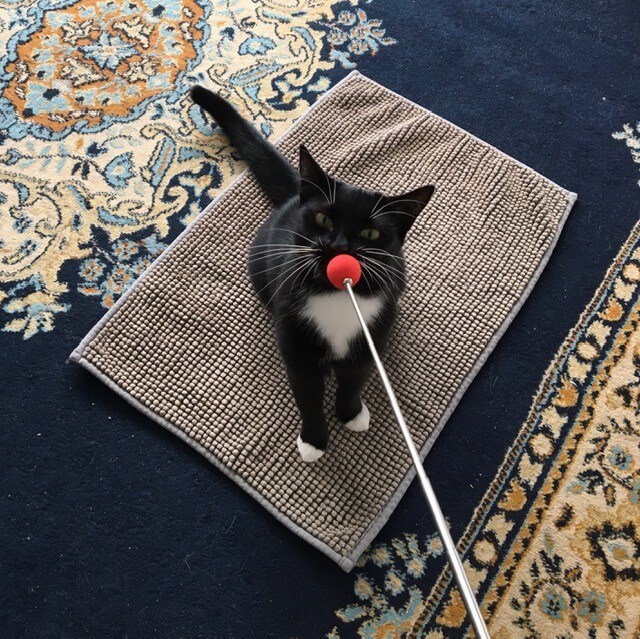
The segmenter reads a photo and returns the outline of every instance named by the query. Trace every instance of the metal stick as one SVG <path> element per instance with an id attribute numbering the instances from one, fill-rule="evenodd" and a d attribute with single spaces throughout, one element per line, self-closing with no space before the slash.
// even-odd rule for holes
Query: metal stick
<path id="1" fill-rule="evenodd" d="M 405 440 L 427 501 L 447 553 L 449 561 L 462 596 L 474 630 L 478 639 L 491 639 L 481 613 L 445 519 L 430 481 L 427 476 L 408 427 L 404 419 L 396 397 L 363 316 L 360 310 L 352 288 L 352 279 L 346 278 L 343 283 L 349 295 L 362 328 L 368 345 L 389 399 L 392 408 Z"/>

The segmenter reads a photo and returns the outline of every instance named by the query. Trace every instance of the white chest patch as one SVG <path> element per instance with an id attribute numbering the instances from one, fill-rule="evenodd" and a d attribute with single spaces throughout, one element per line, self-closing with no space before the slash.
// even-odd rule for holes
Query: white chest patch
<path id="1" fill-rule="evenodd" d="M 349 350 L 350 342 L 362 332 L 359 321 L 350 299 L 346 292 L 337 291 L 311 296 L 308 300 L 302 312 L 302 316 L 310 320 L 318 331 L 329 343 L 336 357 L 341 358 L 345 357 Z M 378 296 L 366 298 L 356 295 L 356 299 L 366 322 L 369 327 L 382 308 L 382 298 Z"/>

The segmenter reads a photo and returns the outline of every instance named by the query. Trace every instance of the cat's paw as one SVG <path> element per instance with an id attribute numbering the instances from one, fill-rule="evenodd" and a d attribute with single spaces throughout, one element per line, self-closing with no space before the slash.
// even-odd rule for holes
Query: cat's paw
<path id="1" fill-rule="evenodd" d="M 362 401 L 362 407 L 360 412 L 352 419 L 344 424 L 346 428 L 355 432 L 363 432 L 369 429 L 370 421 L 370 413 L 366 405 Z"/>
<path id="2" fill-rule="evenodd" d="M 304 442 L 299 435 L 297 439 L 297 446 L 302 459 L 304 461 L 308 463 L 312 463 L 318 461 L 323 455 L 325 451 L 317 448 L 308 443 Z"/>

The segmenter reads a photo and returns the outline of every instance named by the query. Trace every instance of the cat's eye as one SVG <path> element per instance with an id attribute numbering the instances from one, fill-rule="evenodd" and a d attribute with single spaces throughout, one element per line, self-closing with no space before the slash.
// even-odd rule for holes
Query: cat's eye
<path id="1" fill-rule="evenodd" d="M 379 239 L 380 235 L 380 231 L 376 229 L 370 228 L 366 228 L 359 232 L 360 237 L 366 240 L 375 240 Z"/>
<path id="2" fill-rule="evenodd" d="M 330 218 L 325 214 L 321 212 L 317 212 L 315 215 L 315 221 L 318 226 L 324 229 L 329 230 L 333 229 L 333 224 Z"/>

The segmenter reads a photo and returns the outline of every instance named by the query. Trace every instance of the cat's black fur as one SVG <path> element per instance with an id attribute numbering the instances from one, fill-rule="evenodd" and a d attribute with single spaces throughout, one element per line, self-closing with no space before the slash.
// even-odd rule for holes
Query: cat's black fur
<path id="1" fill-rule="evenodd" d="M 326 450 L 329 437 L 323 409 L 324 384 L 327 373 L 333 368 L 337 378 L 336 413 L 341 422 L 349 422 L 363 410 L 360 393 L 372 369 L 372 360 L 361 332 L 351 342 L 346 356 L 339 359 L 313 322 L 301 315 L 310 296 L 335 290 L 326 277 L 326 264 L 335 254 L 348 253 L 360 260 L 364 275 L 354 290 L 361 297 L 383 296 L 382 310 L 370 324 L 370 330 L 379 352 L 385 349 L 394 320 L 399 297 L 404 287 L 404 263 L 402 247 L 406 235 L 417 216 L 429 200 L 434 190 L 433 186 L 426 186 L 400 196 L 389 196 L 355 187 L 329 176 L 319 167 L 305 147 L 300 146 L 300 170 L 296 171 L 281 154 L 223 98 L 197 85 L 191 92 L 192 99 L 214 118 L 251 169 L 259 184 L 274 206 L 274 210 L 261 226 L 249 251 L 249 274 L 258 296 L 275 317 L 278 342 L 294 396 L 302 417 L 301 440 L 319 451 Z M 332 230 L 320 226 L 316 219 L 318 213 L 325 214 L 332 224 Z M 364 239 L 360 235 L 365 228 L 381 233 L 378 239 Z"/>

